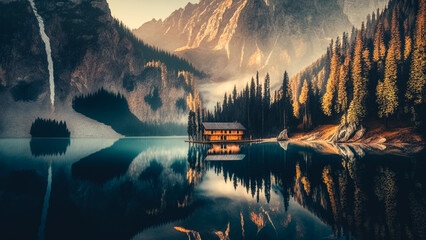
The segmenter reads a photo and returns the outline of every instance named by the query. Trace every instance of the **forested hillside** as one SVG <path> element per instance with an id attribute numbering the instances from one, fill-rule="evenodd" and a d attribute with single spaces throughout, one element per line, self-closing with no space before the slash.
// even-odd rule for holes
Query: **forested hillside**
<path id="1" fill-rule="evenodd" d="M 185 128 L 183 124 L 165 123 L 146 123 L 142 122 L 130 111 L 127 99 L 120 93 L 117 94 L 109 92 L 102 88 L 96 92 L 91 94 L 74 97 L 72 104 L 73 109 L 77 112 L 97 121 L 105 124 L 111 126 L 112 129 L 121 134 L 127 136 L 160 136 L 183 135 L 185 134 Z"/>
<path id="2" fill-rule="evenodd" d="M 33 120 L 39 117 L 66 121 L 68 129 L 73 137 L 93 136 L 117 136 L 116 132 L 97 121 L 92 120 L 72 110 L 72 99 L 77 96 L 92 94 L 102 88 L 111 92 L 120 92 L 126 99 L 130 112 L 140 121 L 147 125 L 154 124 L 176 125 L 183 126 L 187 113 L 183 109 L 189 96 L 194 97 L 195 84 L 203 74 L 197 70 L 187 61 L 173 54 L 149 45 L 135 37 L 129 29 L 112 16 L 107 0 L 88 0 L 70 1 L 34 0 L 34 5 L 41 19 L 37 18 L 29 1 L 0 1 L 0 20 L 2 24 L 0 38 L 0 108 L 3 112 L 0 116 L 0 137 L 29 136 L 29 130 Z M 41 25 L 44 25 L 44 33 L 50 40 L 41 38 Z M 47 45 L 51 51 L 46 50 Z M 185 101 L 183 106 L 181 99 Z"/>
<path id="3" fill-rule="evenodd" d="M 258 76 L 239 93 L 235 90 L 230 94 L 225 94 L 223 103 L 216 106 L 214 112 L 207 112 L 205 119 L 211 121 L 231 121 L 238 120 L 247 126 L 255 136 L 263 136 L 277 133 L 279 129 L 297 127 L 309 130 L 321 124 L 338 124 L 355 128 L 383 125 L 387 128 L 414 127 L 423 131 L 426 118 L 425 73 L 426 67 L 425 50 L 426 38 L 425 33 L 426 5 L 425 0 L 395 0 L 390 2 L 388 8 L 381 12 L 377 11 L 368 16 L 366 24 L 364 22 L 360 29 L 353 29 L 351 34 L 346 33 L 331 42 L 325 54 L 315 62 L 291 78 L 285 73 L 282 87 L 274 93 L 271 104 L 269 76 L 266 76 L 263 86 Z"/>

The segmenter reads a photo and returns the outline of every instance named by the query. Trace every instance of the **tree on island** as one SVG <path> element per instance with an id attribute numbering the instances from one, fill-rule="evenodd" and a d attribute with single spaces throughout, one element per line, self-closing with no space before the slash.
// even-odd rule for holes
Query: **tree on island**
<path id="1" fill-rule="evenodd" d="M 30 133 L 32 137 L 63 137 L 68 138 L 70 137 L 70 133 L 68 129 L 65 121 L 61 121 L 59 122 L 55 120 L 47 119 L 37 118 L 33 123 L 31 127 Z"/>

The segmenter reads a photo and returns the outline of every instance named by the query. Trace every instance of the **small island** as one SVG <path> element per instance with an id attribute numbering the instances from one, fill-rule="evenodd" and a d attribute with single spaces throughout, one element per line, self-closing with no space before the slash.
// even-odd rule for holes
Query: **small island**
<path id="1" fill-rule="evenodd" d="M 61 121 L 59 122 L 56 120 L 37 118 L 33 123 L 31 127 L 30 133 L 32 138 L 69 138 L 70 136 L 70 132 L 68 129 L 65 121 Z"/>

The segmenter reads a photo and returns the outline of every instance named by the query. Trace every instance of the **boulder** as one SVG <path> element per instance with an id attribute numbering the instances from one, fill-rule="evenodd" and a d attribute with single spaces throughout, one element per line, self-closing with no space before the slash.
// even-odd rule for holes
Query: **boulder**
<path id="1" fill-rule="evenodd" d="M 285 141 L 289 140 L 288 136 L 287 129 L 285 129 L 278 135 L 277 140 L 280 141 Z"/>
<path id="2" fill-rule="evenodd" d="M 353 138 L 353 137 L 357 140 L 362 137 L 365 133 L 365 129 L 361 126 L 351 123 L 352 124 L 347 124 L 339 127 L 337 130 L 332 136 L 330 140 L 332 142 L 343 142 L 341 143 L 347 142 Z"/>
<path id="3" fill-rule="evenodd" d="M 359 129 L 352 138 L 351 140 L 353 141 L 357 141 L 361 139 L 364 135 L 366 132 L 366 128 L 365 128 L 361 125 L 359 128 Z"/>

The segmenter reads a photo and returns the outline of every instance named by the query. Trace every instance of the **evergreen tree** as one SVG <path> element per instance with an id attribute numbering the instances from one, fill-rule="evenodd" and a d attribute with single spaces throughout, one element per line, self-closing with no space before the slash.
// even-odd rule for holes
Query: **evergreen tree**
<path id="1" fill-rule="evenodd" d="M 263 111 L 262 107 L 262 85 L 259 80 L 259 74 L 257 71 L 256 80 L 256 89 L 255 108 L 255 116 L 254 120 L 255 124 L 255 128 L 256 136 L 259 136 L 262 128 L 262 115 Z"/>
<path id="2" fill-rule="evenodd" d="M 391 33 L 392 37 L 390 43 L 389 49 L 386 56 L 384 80 L 378 83 L 376 92 L 378 107 L 378 117 L 387 119 L 396 112 L 399 105 L 398 92 L 398 72 L 399 62 L 402 58 L 401 49 L 401 44 L 398 25 L 396 17 L 396 10 L 394 10 L 392 18 L 392 28 Z"/>
<path id="3" fill-rule="evenodd" d="M 348 85 L 350 78 L 350 65 L 351 57 L 349 49 L 346 54 L 345 60 L 343 65 L 340 68 L 339 84 L 338 88 L 336 110 L 337 113 L 344 113 L 344 116 L 342 120 L 342 124 L 346 124 L 347 122 L 347 118 L 346 113 L 348 106 L 349 99 L 348 98 Z"/>
<path id="4" fill-rule="evenodd" d="M 189 139 L 192 140 L 190 139 L 194 140 L 195 138 L 196 133 L 195 118 L 195 112 L 191 110 L 189 113 L 188 118 L 188 126 L 187 130 Z"/>
<path id="5" fill-rule="evenodd" d="M 328 116 L 332 116 L 333 110 L 333 104 L 336 98 L 336 91 L 338 87 L 339 79 L 340 62 L 339 45 L 339 41 L 336 41 L 336 45 L 332 55 L 330 67 L 330 74 L 328 79 L 327 84 L 326 92 L 323 97 L 322 106 L 324 113 Z"/>
<path id="6" fill-rule="evenodd" d="M 264 81 L 264 92 L 262 102 L 262 135 L 264 135 L 264 131 L 266 120 L 264 119 L 268 119 L 269 115 L 271 98 L 270 89 L 270 77 L 268 72 L 267 74 Z"/>
<path id="7" fill-rule="evenodd" d="M 222 108 L 223 113 L 224 117 L 224 121 L 228 121 L 228 99 L 227 94 L 225 91 L 224 98 Z"/>
<path id="8" fill-rule="evenodd" d="M 400 25 L 397 16 L 397 11 L 395 8 L 392 15 L 391 30 L 391 38 L 389 50 L 393 45 L 394 49 L 394 55 L 397 62 L 398 64 L 402 59 L 402 47 L 400 33 Z"/>
<path id="9" fill-rule="evenodd" d="M 426 31 L 425 27 L 426 15 L 426 5 L 425 0 L 420 0 L 420 2 L 417 16 L 416 27 L 412 57 L 410 73 L 409 80 L 407 84 L 407 88 L 406 97 L 409 103 L 413 117 L 413 121 L 417 121 L 417 114 L 415 110 L 415 106 L 425 103 L 425 97 L 426 92 L 425 90 L 426 78 L 425 74 L 426 70 L 425 48 L 426 44 Z"/>
<path id="10" fill-rule="evenodd" d="M 298 100 L 294 100 L 292 105 L 293 107 L 293 114 L 298 120 L 300 117 L 300 105 Z"/>
<path id="11" fill-rule="evenodd" d="M 305 78 L 301 93 L 299 97 L 299 103 L 303 106 L 304 110 L 303 123 L 304 128 L 306 131 L 309 127 L 310 129 L 310 117 L 308 116 L 309 92 L 309 86 L 307 81 Z"/>
<path id="12" fill-rule="evenodd" d="M 355 41 L 354 58 L 352 64 L 352 74 L 351 76 L 353 84 L 353 98 L 350 104 L 348 112 L 348 123 L 352 123 L 359 124 L 366 115 L 366 109 L 365 102 L 367 95 L 367 80 L 363 71 L 366 70 L 363 65 L 363 58 L 362 54 L 364 46 L 362 35 L 362 31 L 363 30 L 359 31 Z"/>
<path id="13" fill-rule="evenodd" d="M 404 52 L 404 61 L 408 61 L 410 59 L 412 50 L 412 41 L 410 35 L 408 31 L 408 23 L 406 20 L 404 25 L 405 25 L 404 29 L 405 29 Z"/>
<path id="14" fill-rule="evenodd" d="M 386 53 L 386 47 L 384 41 L 384 33 L 383 24 L 381 23 L 380 22 L 377 26 L 377 28 L 374 40 L 373 60 L 374 62 L 379 63 L 383 63 Z M 381 64 L 378 65 L 381 66 Z"/>
<path id="15" fill-rule="evenodd" d="M 255 112 L 256 94 L 256 88 L 254 78 L 252 78 L 251 81 L 250 87 L 250 91 L 249 100 L 250 98 L 249 104 L 248 123 L 248 124 L 250 131 L 253 131 L 252 127 L 253 127 L 255 123 L 253 120 L 254 120 Z"/>
<path id="16" fill-rule="evenodd" d="M 289 77 L 287 71 L 285 71 L 284 74 L 282 86 L 282 101 L 281 99 L 282 106 L 281 108 L 283 112 L 283 129 L 287 129 L 289 127 L 289 123 L 290 117 L 293 111 L 292 110 L 291 97 L 289 85 Z"/>
<path id="17" fill-rule="evenodd" d="M 232 95 L 233 103 L 235 104 L 237 97 L 237 89 L 235 84 L 233 90 Z"/>

